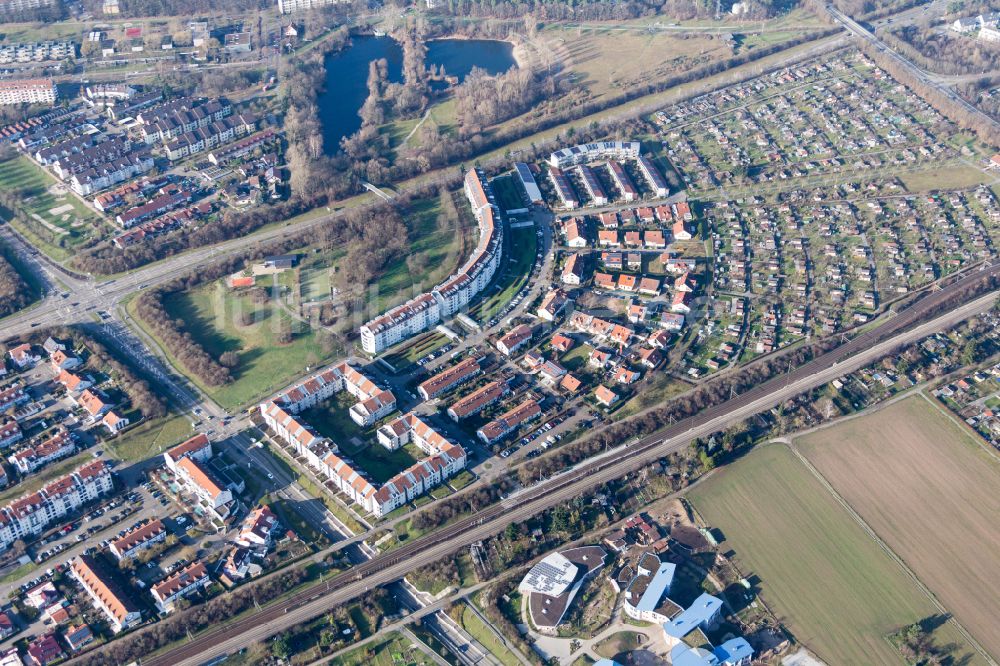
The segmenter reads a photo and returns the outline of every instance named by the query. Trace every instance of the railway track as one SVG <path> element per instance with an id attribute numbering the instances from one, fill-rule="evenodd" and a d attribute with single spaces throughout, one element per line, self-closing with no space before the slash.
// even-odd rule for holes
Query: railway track
<path id="1" fill-rule="evenodd" d="M 611 455 L 580 464 L 523 491 L 503 502 L 486 507 L 467 517 L 359 565 L 325 582 L 317 584 L 242 619 L 206 632 L 185 644 L 141 662 L 143 666 L 173 666 L 196 663 L 199 657 L 210 658 L 222 645 L 260 627 L 270 635 L 281 630 L 294 615 L 320 614 L 314 607 L 327 596 L 328 606 L 344 603 L 419 566 L 418 556 L 429 551 L 443 557 L 438 551 L 459 548 L 470 534 L 479 539 L 484 531 L 499 532 L 507 523 L 521 520 L 591 488 L 640 468 L 665 454 L 665 445 L 689 433 L 711 427 L 719 430 L 751 408 L 762 410 L 757 403 L 793 390 L 792 396 L 815 386 L 811 385 L 798 386 L 863 351 L 886 345 L 933 309 L 952 301 L 958 293 L 979 279 L 1000 276 L 1000 266 L 987 263 L 962 274 L 894 316 L 881 326 L 860 335 L 778 377 L 773 378 L 743 393 L 633 443 L 619 455 Z M 382 573 L 397 568 L 387 580 Z M 966 304 L 954 303 L 951 310 L 959 309 Z"/>

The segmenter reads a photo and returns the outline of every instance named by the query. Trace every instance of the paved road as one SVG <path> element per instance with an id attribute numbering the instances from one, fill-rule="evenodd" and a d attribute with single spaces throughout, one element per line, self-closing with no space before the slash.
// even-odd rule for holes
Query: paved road
<path id="1" fill-rule="evenodd" d="M 397 580 L 417 567 L 431 563 L 464 546 L 497 533 L 510 522 L 520 522 L 555 504 L 578 496 L 596 486 L 622 476 L 687 445 L 693 438 L 706 436 L 868 364 L 904 345 L 949 327 L 973 315 L 991 309 L 999 290 L 965 304 L 954 302 L 959 291 L 979 275 L 1000 275 L 1000 265 L 963 277 L 892 318 L 881 327 L 861 335 L 823 355 L 726 402 L 677 423 L 660 433 L 621 447 L 520 492 L 497 504 L 383 555 L 232 624 L 207 633 L 186 644 L 145 661 L 144 666 L 193 666 L 218 656 L 226 654 L 348 602 L 375 587 Z M 951 310 L 922 325 L 912 325 L 931 308 L 950 305 Z"/>

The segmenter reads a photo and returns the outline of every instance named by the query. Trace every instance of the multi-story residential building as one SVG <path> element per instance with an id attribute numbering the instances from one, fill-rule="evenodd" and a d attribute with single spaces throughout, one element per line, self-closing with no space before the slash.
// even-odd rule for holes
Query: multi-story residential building
<path id="1" fill-rule="evenodd" d="M 53 7 L 57 7 L 62 4 L 62 0 L 0 0 L 0 16 L 4 16 L 10 14 L 23 11 Z"/>
<path id="2" fill-rule="evenodd" d="M 334 4 L 343 0 L 277 0 L 278 13 L 287 14 L 314 9 Z"/>
<path id="3" fill-rule="evenodd" d="M 19 381 L 16 381 L 0 389 L 0 412 L 5 412 L 9 409 L 23 404 L 30 401 L 30 396 L 25 390 L 24 384 Z"/>
<path id="4" fill-rule="evenodd" d="M 272 541 L 272 535 L 281 526 L 276 516 L 267 506 L 262 505 L 249 513 L 242 523 L 240 531 L 236 541 L 239 545 L 246 547 L 257 547 L 270 548 Z"/>
<path id="5" fill-rule="evenodd" d="M 498 339 L 495 346 L 503 354 L 509 357 L 529 342 L 532 337 L 532 328 L 522 323 Z"/>
<path id="6" fill-rule="evenodd" d="M 0 64 L 39 62 L 53 60 L 60 60 L 73 57 L 75 53 L 75 46 L 72 42 L 64 41 L 45 41 L 34 43 L 12 43 L 0 45 Z"/>
<path id="7" fill-rule="evenodd" d="M 223 520 L 228 514 L 227 505 L 233 502 L 233 495 L 231 490 L 223 483 L 215 478 L 206 466 L 189 457 L 184 457 L 176 464 L 177 474 L 176 478 L 186 490 L 198 498 L 201 503 Z"/>
<path id="8" fill-rule="evenodd" d="M 128 530 L 122 537 L 112 541 L 109 545 L 109 551 L 119 560 L 136 557 L 139 553 L 165 541 L 167 536 L 167 531 L 161 520 L 155 519 Z"/>
<path id="9" fill-rule="evenodd" d="M 72 577 L 77 580 L 88 594 L 96 607 L 104 613 L 113 632 L 117 633 L 141 622 L 141 613 L 138 607 L 128 595 L 118 578 L 96 559 L 86 555 L 82 555 L 72 560 L 70 570 Z"/>
<path id="10" fill-rule="evenodd" d="M 177 474 L 177 465 L 183 458 L 190 458 L 201 463 L 207 462 L 211 458 L 213 454 L 211 443 L 206 434 L 200 433 L 170 449 L 164 453 L 164 460 L 166 465 L 171 472 Z"/>
<path id="11" fill-rule="evenodd" d="M 170 613 L 174 608 L 174 602 L 195 593 L 211 584 L 206 567 L 203 562 L 193 562 L 151 587 L 150 592 L 156 603 L 157 608 L 164 613 Z"/>
<path id="12" fill-rule="evenodd" d="M 550 165 L 560 169 L 590 162 L 600 159 L 634 159 L 639 157 L 641 146 L 640 142 L 603 141 L 579 145 L 554 151 L 548 160 Z"/>
<path id="13" fill-rule="evenodd" d="M 38 444 L 23 449 L 11 455 L 8 459 L 18 470 L 22 475 L 31 473 L 38 469 L 47 465 L 52 462 L 73 454 L 76 450 L 75 435 L 60 426 L 55 432 Z"/>
<path id="14" fill-rule="evenodd" d="M 165 151 L 168 158 L 174 161 L 226 144 L 251 133 L 256 129 L 256 119 L 248 114 L 236 114 L 194 129 L 179 135 L 166 142 Z"/>
<path id="15" fill-rule="evenodd" d="M 165 143 L 175 138 L 222 120 L 233 113 L 232 105 L 226 100 L 207 100 L 200 98 L 183 97 L 141 111 L 136 117 L 141 135 L 146 144 Z"/>
<path id="16" fill-rule="evenodd" d="M 17 79 L 0 81 L 0 105 L 35 104 L 54 104 L 58 96 L 55 81 L 51 79 Z"/>
<path id="17" fill-rule="evenodd" d="M 136 150 L 129 153 L 106 161 L 74 173 L 69 178 L 70 187 L 78 194 L 82 196 L 88 196 L 93 193 L 146 173 L 154 167 L 154 161 L 151 154 L 148 150 Z"/>
<path id="18" fill-rule="evenodd" d="M 11 420 L 0 424 L 0 448 L 6 448 L 22 440 L 24 436 L 19 425 L 16 420 Z"/>
<path id="19" fill-rule="evenodd" d="M 465 191 L 479 225 L 480 235 L 477 247 L 468 261 L 453 275 L 432 290 L 409 301 L 364 324 L 359 330 L 363 349 L 370 354 L 375 354 L 437 324 L 443 319 L 457 313 L 488 285 L 500 264 L 502 252 L 503 230 L 496 210 L 493 192 L 480 169 L 473 169 L 466 174 Z"/>
<path id="20" fill-rule="evenodd" d="M 665 197 L 669 195 L 669 189 L 663 176 L 650 159 L 644 156 L 638 156 L 637 161 L 640 172 L 643 176 L 656 197 Z"/>
<path id="21" fill-rule="evenodd" d="M 346 362 L 341 362 L 322 371 L 274 398 L 273 402 L 292 414 L 296 414 L 303 410 L 325 401 L 335 393 L 345 391 L 360 400 L 349 409 L 349 415 L 355 423 L 364 427 L 368 426 L 395 410 L 396 400 L 392 392 L 382 388 L 361 372 Z M 263 403 L 259 408 L 267 421 L 268 403 Z"/>

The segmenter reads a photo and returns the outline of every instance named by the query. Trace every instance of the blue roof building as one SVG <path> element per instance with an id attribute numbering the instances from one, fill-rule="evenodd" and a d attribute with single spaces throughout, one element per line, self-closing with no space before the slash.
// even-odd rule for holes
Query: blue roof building
<path id="1" fill-rule="evenodd" d="M 669 621 L 662 625 L 668 640 L 678 641 L 695 629 L 713 626 L 718 618 L 723 604 L 722 600 L 704 592 L 694 601 L 690 607 Z"/>
<path id="2" fill-rule="evenodd" d="M 720 666 L 744 666 L 749 665 L 753 658 L 754 650 L 746 640 L 740 636 L 729 640 L 714 649 L 714 653 L 718 660 Z"/>
<path id="3" fill-rule="evenodd" d="M 691 647 L 683 643 L 680 643 L 671 650 L 670 657 L 672 666 L 719 666 L 719 659 L 712 652 L 700 647 Z"/>
<path id="4" fill-rule="evenodd" d="M 647 553 L 638 561 L 636 575 L 629 584 L 624 595 L 623 609 L 628 616 L 638 620 L 662 623 L 668 620 L 672 612 L 662 613 L 661 609 L 664 599 L 669 592 L 675 575 L 676 565 L 668 562 L 661 562 L 654 553 Z M 678 608 L 671 602 L 667 602 L 674 609 Z"/>

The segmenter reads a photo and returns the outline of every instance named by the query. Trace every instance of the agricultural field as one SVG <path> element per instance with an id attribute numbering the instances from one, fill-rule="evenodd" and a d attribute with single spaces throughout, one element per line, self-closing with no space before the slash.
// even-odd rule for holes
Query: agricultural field
<path id="1" fill-rule="evenodd" d="M 4 183 L 5 191 L 16 194 L 20 216 L 14 215 L 11 224 L 48 255 L 57 260 L 64 260 L 72 255 L 73 248 L 93 237 L 101 234 L 105 224 L 99 215 L 88 207 L 62 184 L 24 156 L 0 162 L 0 182 Z"/>
<path id="2" fill-rule="evenodd" d="M 743 573 L 758 584 L 761 597 L 797 640 L 811 649 L 825 662 L 833 664 L 902 663 L 902 658 L 886 640 L 887 635 L 903 626 L 937 615 L 939 610 L 885 551 L 877 544 L 786 446 L 774 445 L 761 447 L 693 489 L 688 498 L 709 525 L 721 531 Z M 952 625 L 942 624 L 933 631 L 932 640 L 939 646 L 954 645 L 953 657 L 981 663 Z"/>
<path id="3" fill-rule="evenodd" d="M 1000 459 L 929 400 L 918 394 L 870 415 L 846 421 L 799 438 L 793 441 L 834 488 L 907 565 L 971 634 L 996 658 L 1000 656 L 1000 636 L 996 630 L 996 618 L 1000 616 L 1000 579 L 990 573 L 1000 570 Z"/>

